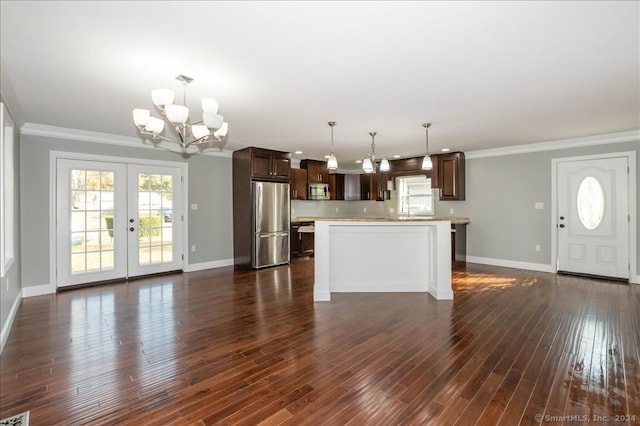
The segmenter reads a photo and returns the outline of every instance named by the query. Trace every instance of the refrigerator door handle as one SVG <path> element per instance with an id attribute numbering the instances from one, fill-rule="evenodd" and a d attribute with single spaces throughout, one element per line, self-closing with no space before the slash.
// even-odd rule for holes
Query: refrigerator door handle
<path id="1" fill-rule="evenodd" d="M 288 232 L 280 232 L 278 233 L 260 234 L 257 236 L 260 238 L 269 238 L 281 236 L 285 236 L 289 234 Z"/>

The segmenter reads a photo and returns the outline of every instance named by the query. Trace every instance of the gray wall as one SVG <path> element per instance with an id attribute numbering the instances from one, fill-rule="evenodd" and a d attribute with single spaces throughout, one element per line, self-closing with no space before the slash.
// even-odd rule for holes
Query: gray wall
<path id="1" fill-rule="evenodd" d="M 60 151 L 100 155 L 182 162 L 188 162 L 188 205 L 198 203 L 198 210 L 187 210 L 189 227 L 188 237 L 188 246 L 196 245 L 196 253 L 188 252 L 189 264 L 228 260 L 233 259 L 231 177 L 231 158 L 195 155 L 185 160 L 181 155 L 158 149 L 133 148 L 104 144 L 29 135 L 21 135 L 20 188 L 22 195 L 21 212 L 22 226 L 21 251 L 25 261 L 22 270 L 22 286 L 26 287 L 50 284 L 49 219 L 49 160 L 51 151 Z"/>
<path id="2" fill-rule="evenodd" d="M 19 187 L 20 183 L 19 172 L 19 159 L 20 161 L 18 122 L 14 119 L 15 124 L 14 143 L 14 198 L 15 202 L 14 215 L 15 220 L 14 225 L 14 230 L 15 245 L 14 250 L 15 260 L 7 272 L 6 276 L 0 279 L 0 330 L 4 330 L 11 309 L 19 295 L 21 288 L 21 263 L 20 246 L 21 242 L 20 225 L 20 194 Z M 11 105 L 2 100 L 5 104 L 11 115 Z"/>
<path id="3" fill-rule="evenodd" d="M 436 202 L 436 215 L 448 215 L 452 207 L 456 215 L 468 217 L 472 220 L 467 230 L 467 255 L 478 257 L 550 265 L 551 261 L 551 223 L 552 159 L 606 153 L 632 151 L 636 151 L 636 167 L 640 166 L 640 141 L 621 143 L 486 158 L 466 159 L 466 200 L 461 202 Z M 534 202 L 543 201 L 544 210 L 534 210 Z M 640 188 L 640 170 L 636 170 L 636 188 Z M 636 257 L 636 271 L 640 270 L 640 256 Z M 636 212 L 640 217 L 640 197 L 637 201 Z M 541 245 L 541 252 L 535 252 L 535 244 Z M 640 247 L 636 247 L 636 254 L 640 255 Z M 640 234 L 636 241 L 640 245 Z"/>

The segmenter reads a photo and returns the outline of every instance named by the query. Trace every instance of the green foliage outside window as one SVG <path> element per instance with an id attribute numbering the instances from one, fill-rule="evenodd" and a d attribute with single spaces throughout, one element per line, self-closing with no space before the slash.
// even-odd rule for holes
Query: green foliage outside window
<path id="1" fill-rule="evenodd" d="M 161 232 L 162 218 L 160 215 L 156 215 L 152 216 L 141 216 L 139 219 L 139 225 L 140 229 L 139 234 L 140 238 L 155 237 L 160 236 Z M 113 238 L 113 216 L 105 216 L 105 220 L 109 234 L 109 236 Z"/>

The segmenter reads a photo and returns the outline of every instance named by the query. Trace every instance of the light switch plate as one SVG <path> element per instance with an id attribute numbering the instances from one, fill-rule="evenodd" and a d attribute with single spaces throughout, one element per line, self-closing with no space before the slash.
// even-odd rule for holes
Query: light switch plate
<path id="1" fill-rule="evenodd" d="M 198 210 L 198 204 L 194 203 L 192 204 L 191 205 L 191 210 Z"/>
<path id="2" fill-rule="evenodd" d="M 536 210 L 540 210 L 544 209 L 544 203 L 542 202 L 535 202 L 535 208 Z"/>

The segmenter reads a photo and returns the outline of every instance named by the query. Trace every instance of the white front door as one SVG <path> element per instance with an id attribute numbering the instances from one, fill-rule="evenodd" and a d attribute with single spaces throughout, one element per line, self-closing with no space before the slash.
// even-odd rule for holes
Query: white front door
<path id="1" fill-rule="evenodd" d="M 557 211 L 558 271 L 618 278 L 629 278 L 629 238 L 628 159 L 624 157 L 612 157 L 608 158 L 562 161 L 557 161 Z"/>
<path id="2" fill-rule="evenodd" d="M 56 282 L 59 287 L 117 279 L 182 269 L 183 264 L 181 251 L 182 231 L 181 194 L 181 168 L 146 166 L 110 162 L 57 159 L 56 233 L 57 267 Z"/>

